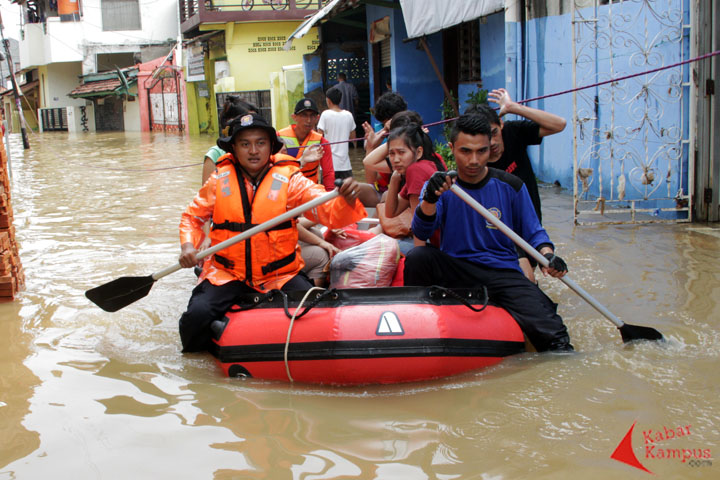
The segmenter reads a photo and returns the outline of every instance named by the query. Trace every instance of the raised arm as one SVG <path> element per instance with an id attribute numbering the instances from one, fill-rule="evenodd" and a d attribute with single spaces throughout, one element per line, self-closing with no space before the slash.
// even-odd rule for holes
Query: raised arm
<path id="1" fill-rule="evenodd" d="M 408 208 L 409 204 L 408 200 L 404 199 L 399 194 L 402 179 L 402 175 L 396 171 L 392 175 L 388 187 L 386 201 L 385 212 L 388 218 L 394 218 Z"/>
<path id="2" fill-rule="evenodd" d="M 382 142 L 384 136 L 387 132 L 386 128 L 381 129 L 376 133 L 368 121 L 362 124 L 363 130 L 364 128 L 366 142 L 365 145 L 366 155 L 378 147 Z"/>
<path id="3" fill-rule="evenodd" d="M 561 132 L 566 127 L 566 120 L 560 116 L 541 110 L 533 108 L 527 106 L 513 101 L 505 88 L 499 88 L 491 91 L 488 95 L 489 101 L 497 104 L 500 108 L 498 113 L 501 117 L 507 114 L 516 114 L 534 122 L 539 125 L 539 136 L 543 137 Z"/>
<path id="4" fill-rule="evenodd" d="M 366 170 L 371 170 L 377 172 L 388 173 L 393 172 L 387 163 L 386 159 L 388 155 L 388 144 L 384 143 L 373 150 L 363 159 L 363 164 Z"/>

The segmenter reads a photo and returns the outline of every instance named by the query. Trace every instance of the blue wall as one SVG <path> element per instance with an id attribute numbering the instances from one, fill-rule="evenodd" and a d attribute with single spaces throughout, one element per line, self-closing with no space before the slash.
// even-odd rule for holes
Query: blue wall
<path id="1" fill-rule="evenodd" d="M 681 153 L 680 159 L 673 143 L 666 143 L 667 136 L 680 135 L 680 126 L 687 126 L 687 108 L 683 113 L 683 102 L 673 101 L 674 91 L 669 87 L 671 76 L 683 70 L 673 69 L 652 75 L 657 78 L 649 89 L 647 97 L 639 93 L 650 77 L 645 75 L 619 82 L 614 90 L 608 85 L 578 91 L 578 116 L 593 118 L 578 129 L 577 151 L 580 167 L 594 169 L 594 183 L 590 186 L 588 200 L 602 196 L 610 199 L 611 189 L 616 198 L 620 166 L 619 159 L 624 157 L 624 173 L 626 180 L 626 198 L 642 198 L 645 187 L 641 183 L 642 165 L 651 161 L 657 189 L 647 195 L 650 200 L 674 195 L 681 187 L 687 193 L 687 180 L 676 175 L 666 181 L 665 176 L 671 162 L 681 163 L 686 172 L 688 162 L 687 151 Z M 678 42 L 668 41 L 676 31 L 660 26 L 643 5 L 628 2 L 612 6 L 614 15 L 623 15 L 626 32 L 613 34 L 624 39 L 613 44 L 612 59 L 601 32 L 597 50 L 591 48 L 592 39 L 585 30 L 582 45 L 585 59 L 577 64 L 577 85 L 582 86 L 682 61 L 683 52 Z M 523 52 L 512 46 L 508 39 L 515 39 L 520 46 L 521 25 L 513 22 L 506 25 L 508 89 L 515 99 L 527 99 L 554 93 L 573 88 L 571 14 L 534 19 L 526 23 L 525 75 L 521 74 Z M 532 107 L 558 114 L 568 120 L 564 132 L 545 138 L 541 147 L 531 147 L 530 152 L 537 177 L 546 182 L 559 181 L 562 186 L 569 189 L 573 188 L 573 97 L 571 93 L 527 103 Z M 651 53 L 645 61 L 634 41 L 645 42 L 644 28 L 648 27 L 647 39 L 656 43 L 648 48 Z M 682 0 L 671 0 L 668 9 L 682 9 Z M 614 171 L 610 170 L 607 160 L 611 147 L 614 155 Z M 607 15 L 608 6 L 599 6 L 598 16 Z M 664 207 L 674 206 L 672 200 L 654 203 Z M 597 180 L 602 168 L 603 190 Z M 584 18 L 594 17 L 593 12 L 584 12 Z M 597 112 L 592 101 L 599 97 Z M 644 113 L 654 118 L 641 120 Z M 647 27 L 643 18 L 648 17 Z M 604 158 L 602 166 L 598 158 Z M 593 136 L 593 129 L 599 132 Z"/>
<path id="2" fill-rule="evenodd" d="M 440 83 L 424 50 L 417 48 L 417 41 L 403 43 L 407 36 L 405 25 L 401 10 L 367 4 L 366 10 L 368 29 L 372 22 L 389 15 L 392 33 L 391 40 L 392 84 L 393 90 L 401 94 L 408 103 L 409 109 L 417 111 L 427 124 L 441 119 L 441 104 L 444 98 L 444 92 Z M 428 46 L 442 75 L 443 62 L 442 47 L 442 33 L 437 33 L 427 37 Z M 370 92 L 374 90 L 372 66 L 372 49 L 369 49 L 370 79 Z M 441 127 L 431 128 L 430 134 L 433 139 L 440 138 L 441 134 Z"/>
<path id="3" fill-rule="evenodd" d="M 394 25 L 395 9 L 366 4 L 367 38 L 370 39 L 370 27 L 373 22 L 386 16 L 390 17 L 391 30 Z M 374 73 L 374 58 L 372 45 L 369 45 L 368 50 L 369 79 L 371 102 L 371 107 L 374 106 L 374 93 L 375 88 Z M 395 81 L 395 78 L 393 78 L 393 89 L 397 89 Z M 396 73 L 393 68 L 393 77 L 394 77 Z M 371 122 L 376 123 L 374 117 Z M 392 35 L 396 35 L 393 31 Z M 401 16 L 401 13 L 397 14 Z"/>
<path id="4" fill-rule="evenodd" d="M 638 198 L 639 193 L 631 185 L 639 186 L 638 175 L 646 156 L 646 146 L 653 156 L 656 191 L 648 195 L 650 199 L 672 195 L 681 188 L 687 193 L 687 180 L 680 178 L 664 179 L 670 164 L 675 171 L 680 166 L 687 172 L 688 152 L 671 151 L 678 145 L 664 142 L 668 135 L 678 135 L 682 127 L 687 139 L 688 113 L 687 99 L 672 101 L 674 94 L 668 87 L 672 75 L 688 75 L 688 67 L 668 71 L 650 89 L 647 99 L 651 107 L 662 108 L 664 115 L 654 122 L 655 134 L 637 118 L 637 107 L 645 105 L 645 97 L 615 98 L 613 107 L 609 86 L 585 89 L 578 93 L 578 115 L 594 119 L 578 127 L 578 154 L 580 167 L 591 168 L 599 175 L 598 154 L 606 159 L 608 154 L 601 149 L 613 147 L 615 159 L 625 154 L 626 197 Z M 572 23 L 571 13 L 533 19 L 523 24 L 505 21 L 504 11 L 490 16 L 480 23 L 480 42 L 483 89 L 506 88 L 514 100 L 523 100 L 558 93 L 573 88 Z M 626 3 L 599 6 L 598 15 L 606 15 L 611 6 L 618 22 L 628 22 L 627 30 L 621 36 L 634 37 L 644 43 L 644 17 L 648 16 L 647 40 L 656 42 L 651 51 L 660 53 L 662 61 L 633 63 L 641 57 L 639 50 L 631 41 L 615 41 L 611 60 L 607 44 L 597 43 L 597 48 L 592 47 L 589 40 L 584 47 L 587 60 L 578 64 L 577 86 L 585 85 L 679 61 L 690 54 L 671 38 L 676 31 L 661 32 L 656 19 L 651 18 L 644 4 Z M 424 51 L 416 49 L 416 42 L 402 43 L 407 36 L 401 10 L 366 4 L 367 25 L 387 15 L 391 20 L 392 87 L 405 97 L 411 109 L 417 110 L 427 123 L 438 120 L 444 93 Z M 537 177 L 544 182 L 557 182 L 566 189 L 573 189 L 573 94 L 569 93 L 529 102 L 528 106 L 556 114 L 566 119 L 567 125 L 564 132 L 545 138 L 540 146 L 530 148 L 529 152 Z M 598 189 L 599 181 L 590 186 L 590 198 L 609 197 L 611 183 L 615 194 L 620 173 L 617 165 L 613 173 L 604 165 L 602 191 Z M 429 36 L 428 43 L 438 65 L 442 70 L 442 34 Z M 636 94 L 640 85 L 648 81 L 645 76 L 621 82 L 613 95 L 622 95 L 624 87 Z M 460 107 L 465 108 L 468 94 L 478 88 L 473 83 L 459 87 Z M 633 138 L 633 131 L 609 132 L 612 124 L 647 131 L 647 139 L 640 135 Z M 670 0 L 664 8 L 686 12 L 690 9 L 686 0 Z M 596 114 L 593 102 L 597 96 L 601 100 Z M 436 138 L 440 136 L 440 127 L 430 133 Z M 585 18 L 593 17 L 593 12 L 582 12 Z M 625 145 L 619 141 L 621 134 L 627 139 Z M 661 142 L 667 151 L 657 150 Z M 593 139 L 593 128 L 600 131 Z M 600 28 L 599 36 L 608 33 Z"/>
<path id="5" fill-rule="evenodd" d="M 303 56 L 303 70 L 305 86 L 304 91 L 306 94 L 316 89 L 322 90 L 323 84 L 322 85 L 321 64 L 321 56 L 318 54 L 307 54 Z"/>
<path id="6" fill-rule="evenodd" d="M 506 63 L 505 48 L 505 25 L 504 12 L 498 12 L 487 17 L 485 22 L 479 22 L 481 71 L 482 79 L 482 88 L 490 91 L 497 88 L 505 88 L 505 76 Z M 469 94 L 478 90 L 476 83 L 459 84 L 458 91 L 459 106 L 462 113 L 468 107 L 467 102 Z"/>
<path id="7" fill-rule="evenodd" d="M 481 72 L 482 71 L 483 87 L 489 91 L 498 88 L 504 88 L 506 80 L 505 75 L 506 64 L 505 45 L 505 17 L 504 10 L 486 17 L 486 23 L 481 23 L 479 28 L 480 38 Z"/>
<path id="8" fill-rule="evenodd" d="M 512 22 L 507 23 L 505 30 L 506 41 L 511 38 L 516 42 L 512 46 L 507 43 L 507 80 L 506 87 L 514 100 L 530 99 L 558 92 L 572 88 L 572 42 L 571 19 L 569 15 L 537 18 L 526 22 L 526 42 L 524 53 L 521 44 L 523 24 Z M 550 112 L 565 118 L 567 125 L 563 132 L 544 138 L 541 146 L 529 147 L 529 153 L 536 176 L 541 180 L 548 183 L 559 182 L 562 187 L 572 189 L 573 181 L 573 98 L 571 93 L 526 103 L 527 106 Z M 507 116 L 506 120 L 518 119 L 514 116 Z M 523 57 L 526 69 L 523 69 Z"/>

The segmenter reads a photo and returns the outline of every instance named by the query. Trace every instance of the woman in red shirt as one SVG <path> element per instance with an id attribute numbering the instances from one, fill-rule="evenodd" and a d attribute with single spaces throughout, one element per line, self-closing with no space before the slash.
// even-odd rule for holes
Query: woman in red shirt
<path id="1" fill-rule="evenodd" d="M 388 142 L 388 155 L 393 170 L 388 189 L 388 195 L 386 201 L 386 215 L 391 218 L 401 214 L 408 206 L 413 212 L 418 204 L 423 185 L 436 171 L 446 171 L 445 165 L 432 149 L 432 144 L 424 140 L 425 135 L 421 127 L 415 124 L 410 124 L 390 131 Z"/>

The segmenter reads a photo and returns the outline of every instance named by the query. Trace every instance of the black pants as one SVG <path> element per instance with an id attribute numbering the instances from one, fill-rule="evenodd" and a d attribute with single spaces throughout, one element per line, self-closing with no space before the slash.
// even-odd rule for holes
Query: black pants
<path id="1" fill-rule="evenodd" d="M 179 320 L 179 331 L 184 352 L 194 352 L 208 350 L 212 345 L 210 325 L 214 320 L 222 319 L 228 309 L 237 303 L 238 295 L 258 292 L 240 281 L 232 281 L 220 286 L 213 285 L 208 280 L 204 280 L 194 288 L 186 311 Z M 282 287 L 282 291 L 306 291 L 313 287 L 308 278 L 302 272 L 293 278 Z"/>
<path id="2" fill-rule="evenodd" d="M 550 300 L 537 285 L 531 282 L 519 271 L 494 269 L 451 256 L 434 247 L 418 246 L 408 253 L 405 261 L 404 284 L 410 286 L 425 286 L 436 285 L 452 288 L 471 288 L 482 284 L 487 287 L 489 298 L 493 303 L 507 310 L 517 322 L 537 351 L 556 350 L 572 350 L 568 333 L 561 317 L 556 313 L 557 305 Z"/>

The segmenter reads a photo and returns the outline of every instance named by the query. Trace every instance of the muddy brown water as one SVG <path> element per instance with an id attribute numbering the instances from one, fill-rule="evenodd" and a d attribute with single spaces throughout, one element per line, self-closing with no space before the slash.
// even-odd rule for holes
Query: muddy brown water
<path id="1" fill-rule="evenodd" d="M 557 280 L 541 279 L 542 288 L 558 303 L 578 353 L 574 355 L 522 354 L 489 369 L 435 381 L 390 386 L 332 387 L 224 378 L 209 354 L 181 355 L 176 321 L 186 305 L 195 277 L 185 270 L 159 280 L 145 298 L 115 313 L 105 313 L 86 299 L 83 292 L 120 276 L 147 275 L 176 262 L 179 251 L 177 227 L 180 213 L 199 187 L 201 166 L 182 167 L 200 161 L 213 139 L 159 134 L 85 134 L 48 133 L 31 135 L 31 149 L 23 152 L 19 136 L 11 136 L 14 219 L 28 286 L 15 302 L 0 305 L 0 479 L 156 478 L 381 479 L 650 478 L 648 473 L 610 457 L 634 423 L 623 459 L 631 452 L 640 464 L 661 478 L 720 478 L 719 356 L 720 347 L 720 228 L 704 224 L 573 227 L 571 196 L 550 188 L 542 189 L 545 225 L 570 267 L 572 278 L 626 323 L 656 327 L 668 337 L 668 343 L 624 346 L 615 327 Z"/>

